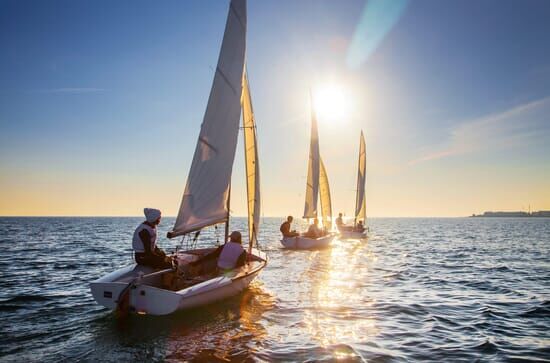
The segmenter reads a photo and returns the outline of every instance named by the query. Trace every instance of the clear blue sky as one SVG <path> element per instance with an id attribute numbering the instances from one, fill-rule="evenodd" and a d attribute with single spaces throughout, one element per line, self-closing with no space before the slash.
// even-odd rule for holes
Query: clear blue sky
<path id="1" fill-rule="evenodd" d="M 368 163 L 368 214 L 373 215 L 461 215 L 491 209 L 550 208 L 550 0 L 451 1 L 429 0 L 404 2 L 401 16 L 387 33 L 380 24 L 361 24 L 365 1 L 277 1 L 249 0 L 247 61 L 258 128 L 265 215 L 300 214 L 303 204 L 309 131 L 309 86 L 333 81 L 350 90 L 356 110 L 352 119 L 320 126 L 321 148 L 333 190 L 335 208 L 351 214 L 359 129 L 366 130 Z M 0 214 L 104 214 L 139 214 L 142 205 L 161 206 L 169 215 L 177 211 L 211 84 L 225 23 L 228 1 L 0 1 Z M 361 30 L 384 33 L 378 45 L 366 59 L 353 67 L 349 61 L 351 39 Z M 235 165 L 236 190 L 243 191 L 241 152 Z M 235 214 L 244 214 L 244 203 L 235 202 Z"/>

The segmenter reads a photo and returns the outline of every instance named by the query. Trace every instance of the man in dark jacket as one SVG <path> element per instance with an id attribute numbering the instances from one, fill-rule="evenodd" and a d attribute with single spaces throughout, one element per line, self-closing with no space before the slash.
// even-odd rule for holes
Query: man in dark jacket
<path id="1" fill-rule="evenodd" d="M 282 233 L 283 237 L 294 237 L 299 235 L 300 234 L 295 231 L 297 230 L 291 230 L 291 224 L 293 220 L 293 216 L 288 216 L 286 221 L 280 225 L 280 232 Z"/>

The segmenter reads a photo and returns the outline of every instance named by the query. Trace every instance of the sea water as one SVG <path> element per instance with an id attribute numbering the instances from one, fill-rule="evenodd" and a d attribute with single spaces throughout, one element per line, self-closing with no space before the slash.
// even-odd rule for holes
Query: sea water
<path id="1" fill-rule="evenodd" d="M 261 228 L 260 246 L 269 255 L 269 263 L 260 276 L 239 296 L 211 305 L 162 317 L 134 316 L 118 321 L 112 312 L 96 304 L 89 291 L 89 282 L 132 262 L 131 235 L 141 218 L 0 218 L 0 361 L 206 361 L 437 361 L 441 362 L 472 361 L 550 361 L 550 218 L 369 219 L 370 237 L 363 241 L 334 241 L 331 248 L 321 251 L 291 251 L 280 248 L 278 228 L 282 218 L 264 218 Z M 178 242 L 163 237 L 174 221 L 166 217 L 160 227 L 160 246 L 166 250 L 173 250 Z M 199 237 L 200 244 L 215 243 L 223 238 L 223 230 L 211 230 Z M 247 220 L 235 217 L 230 228 L 244 230 Z"/>

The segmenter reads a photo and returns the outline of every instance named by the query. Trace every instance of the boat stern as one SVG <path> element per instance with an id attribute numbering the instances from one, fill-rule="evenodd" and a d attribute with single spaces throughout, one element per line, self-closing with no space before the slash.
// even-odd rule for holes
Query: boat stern
<path id="1" fill-rule="evenodd" d="M 99 304 L 110 309 L 115 309 L 117 305 L 118 298 L 124 289 L 128 285 L 124 283 L 110 282 L 101 282 L 98 280 L 95 281 L 90 283 L 90 287 L 92 295 L 95 301 Z"/>

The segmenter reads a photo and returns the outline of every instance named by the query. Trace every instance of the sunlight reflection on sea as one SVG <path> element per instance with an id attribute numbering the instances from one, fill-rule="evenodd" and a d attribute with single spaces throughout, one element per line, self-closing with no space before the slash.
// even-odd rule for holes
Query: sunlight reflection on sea
<path id="1" fill-rule="evenodd" d="M 2 315 L 0 357 L 2 361 L 42 361 L 66 359 L 73 361 L 390 361 L 430 360 L 435 361 L 487 361 L 548 359 L 550 342 L 550 255 L 550 219 L 370 219 L 370 237 L 363 241 L 334 241 L 332 248 L 320 251 L 291 251 L 280 248 L 278 227 L 281 220 L 266 218 L 263 222 L 260 242 L 270 259 L 267 267 L 243 294 L 220 303 L 163 317 L 133 316 L 125 321 L 117 321 L 112 313 L 97 305 L 90 295 L 88 282 L 131 262 L 131 233 L 140 220 L 135 218 L 0 218 L 3 238 L 0 251 L 0 310 Z M 220 239 L 220 231 L 210 230 L 202 235 L 203 240 Z M 245 229 L 245 219 L 236 218 L 231 222 L 234 229 Z M 161 236 L 170 227 L 171 221 L 168 217 L 161 226 Z M 167 250 L 176 245 L 163 238 L 160 245 Z"/>

